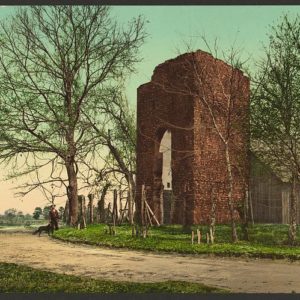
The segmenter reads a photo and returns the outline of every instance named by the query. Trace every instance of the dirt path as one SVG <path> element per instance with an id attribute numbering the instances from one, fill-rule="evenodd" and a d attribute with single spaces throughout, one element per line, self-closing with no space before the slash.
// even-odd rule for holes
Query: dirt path
<path id="1" fill-rule="evenodd" d="M 0 262 L 12 262 L 29 266 L 40 269 L 49 270 L 60 273 L 89 276 L 96 278 L 103 278 L 117 280 L 148 281 L 180 280 L 203 283 L 223 288 L 227 288 L 235 292 L 285 293 L 300 292 L 300 262 L 262 260 L 254 260 L 207 257 L 183 255 L 146 253 L 134 251 L 108 249 L 89 246 L 65 243 L 43 236 L 39 237 L 23 233 L 0 233 Z"/>

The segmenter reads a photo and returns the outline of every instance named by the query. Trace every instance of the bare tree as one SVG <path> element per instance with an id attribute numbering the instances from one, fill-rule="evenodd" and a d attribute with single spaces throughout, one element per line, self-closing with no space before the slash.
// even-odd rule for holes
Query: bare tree
<path id="1" fill-rule="evenodd" d="M 0 161 L 9 161 L 21 155 L 27 155 L 30 166 L 32 157 L 38 156 L 63 165 L 66 173 L 66 189 L 69 201 L 69 223 L 76 226 L 78 207 L 78 186 L 79 158 L 85 157 L 95 145 L 95 141 L 98 137 L 91 132 L 94 123 L 106 121 L 97 110 L 97 103 L 107 96 L 106 89 L 133 70 L 134 65 L 138 60 L 138 50 L 145 37 L 143 20 L 139 17 L 131 22 L 127 27 L 120 28 L 110 15 L 110 8 L 103 6 L 35 6 L 30 8 L 20 9 L 14 17 L 1 23 L 0 38 L 0 87 L 1 93 L 0 114 Z"/>
<path id="2" fill-rule="evenodd" d="M 120 186 L 124 185 L 128 193 L 128 212 L 130 223 L 133 224 L 133 204 L 135 197 L 135 181 L 134 176 L 136 172 L 136 168 L 135 164 L 136 158 L 136 123 L 135 112 L 130 108 L 127 100 L 123 93 L 124 87 L 125 86 L 121 85 L 107 90 L 108 95 L 100 102 L 96 104 L 97 111 L 106 116 L 106 123 L 94 121 L 86 116 L 93 129 L 94 138 L 95 143 L 106 149 L 107 153 L 102 159 L 103 164 L 96 168 L 96 161 L 99 157 L 98 148 L 94 146 L 94 151 L 91 151 L 91 155 L 82 158 L 86 165 L 97 175 L 95 183 L 98 184 L 99 181 L 109 182 L 113 186 Z"/>

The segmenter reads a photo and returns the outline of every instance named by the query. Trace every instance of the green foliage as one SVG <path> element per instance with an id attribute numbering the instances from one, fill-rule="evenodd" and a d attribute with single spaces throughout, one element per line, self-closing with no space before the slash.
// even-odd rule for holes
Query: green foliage
<path id="1" fill-rule="evenodd" d="M 46 206 L 44 207 L 42 212 L 45 219 L 48 219 L 49 218 L 49 214 L 51 207 L 51 205 Z"/>
<path id="2" fill-rule="evenodd" d="M 25 229 L 27 227 L 31 227 L 31 223 L 28 219 L 24 224 Z"/>
<path id="3" fill-rule="evenodd" d="M 191 229 L 195 231 L 199 228 L 202 234 L 201 244 L 197 245 L 196 237 L 193 246 L 191 243 L 191 234 L 182 232 L 182 225 L 173 225 L 156 227 L 152 227 L 149 232 L 149 237 L 145 238 L 139 237 L 132 237 L 130 226 L 124 225 L 116 227 L 117 235 L 113 236 L 106 234 L 106 225 L 101 224 L 99 225 L 91 225 L 85 230 L 79 230 L 72 228 L 65 228 L 55 232 L 54 237 L 66 241 L 118 248 L 127 248 L 141 250 L 171 252 L 193 254 L 211 254 L 225 256 L 239 256 L 273 258 L 279 258 L 300 259 L 300 248 L 287 246 L 287 237 L 286 233 L 288 229 L 288 225 L 267 225 L 259 224 L 249 228 L 249 242 L 245 241 L 241 241 L 233 244 L 231 242 L 231 227 L 228 225 L 216 225 L 215 244 L 211 245 L 206 243 L 206 234 L 208 231 L 208 226 L 192 226 Z M 237 226 L 238 237 L 242 237 L 242 233 L 241 226 Z M 297 235 L 300 239 L 300 233 L 298 229 Z"/>
<path id="4" fill-rule="evenodd" d="M 60 206 L 58 210 L 59 212 L 60 217 L 62 218 L 63 217 L 65 208 L 61 206 Z"/>
<path id="5" fill-rule="evenodd" d="M 33 213 L 33 218 L 36 220 L 38 220 L 43 211 L 42 210 L 40 207 L 36 207 Z"/>
<path id="6" fill-rule="evenodd" d="M 300 46 L 299 42 L 300 34 L 300 17 L 298 14 L 294 19 L 287 15 L 283 15 L 278 24 L 274 25 L 268 35 L 269 41 L 265 48 L 265 55 L 261 60 L 258 65 L 257 71 L 252 83 L 251 108 L 251 120 L 252 150 L 278 174 L 283 178 L 290 179 L 293 173 L 298 172 L 299 160 L 299 156 L 297 152 L 299 147 L 300 127 L 300 92 L 299 88 L 300 80 Z"/>
<path id="7" fill-rule="evenodd" d="M 117 144 L 119 140 L 121 126 L 131 121 L 131 114 L 126 114 L 126 121 L 118 110 L 124 103 L 117 103 L 112 113 L 98 109 L 102 101 L 104 107 L 113 100 L 110 91 L 118 90 L 120 82 L 126 81 L 127 76 L 135 70 L 136 63 L 140 61 L 139 49 L 147 36 L 144 29 L 145 20 L 140 16 L 132 19 L 126 24 L 120 24 L 114 17 L 109 6 L 102 5 L 88 6 L 71 6 L 35 6 L 19 8 L 16 13 L 0 23 L 0 98 L 0 163 L 12 164 L 10 178 L 34 174 L 43 190 L 49 196 L 49 180 L 60 186 L 62 181 L 68 179 L 70 190 L 69 197 L 70 207 L 76 207 L 77 199 L 77 170 L 79 169 L 83 180 L 91 182 L 91 177 L 95 176 L 91 170 L 97 169 L 98 163 L 102 165 L 104 148 L 108 146 L 111 153 L 116 147 L 101 136 L 95 127 L 100 124 L 98 130 L 102 129 L 103 124 L 118 122 L 115 132 Z M 30 183 L 20 194 L 23 196 L 32 190 Z M 50 167 L 46 173 L 42 171 L 39 178 L 38 173 L 46 164 Z M 71 210 L 70 219 L 76 221 L 76 210 Z M 130 125 L 127 131 L 131 134 Z M 114 117 L 113 122 L 108 121 Z"/>
<path id="8" fill-rule="evenodd" d="M 18 211 L 14 208 L 11 208 L 7 210 L 4 212 L 4 214 L 8 219 L 11 219 L 15 217 L 17 212 Z"/>
<path id="9" fill-rule="evenodd" d="M 180 281 L 170 281 L 154 283 L 119 282 L 104 280 L 99 280 L 68 275 L 52 273 L 53 272 L 40 271 L 27 267 L 14 264 L 0 263 L 0 292 L 4 293 L 11 292 L 31 293 L 50 292 L 79 293 L 103 293 L 107 294 L 112 293 L 228 293 L 228 291 L 212 287 L 197 283 L 191 283 Z"/>
<path id="10" fill-rule="evenodd" d="M 33 218 L 31 214 L 26 214 L 24 215 L 22 211 L 17 211 L 16 209 L 12 208 L 7 210 L 4 213 L 4 215 L 0 215 L 0 225 L 9 226 L 23 225 L 27 222 L 25 221 L 33 221 Z"/>

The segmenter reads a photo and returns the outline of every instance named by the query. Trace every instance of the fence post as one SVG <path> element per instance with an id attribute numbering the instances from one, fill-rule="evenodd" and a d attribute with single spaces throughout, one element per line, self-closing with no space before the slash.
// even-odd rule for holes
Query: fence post
<path id="1" fill-rule="evenodd" d="M 145 189 L 145 185 L 143 183 L 142 187 L 141 202 L 141 223 L 143 227 L 144 225 L 144 217 L 145 201 L 145 192 L 144 194 Z"/>
<path id="2" fill-rule="evenodd" d="M 85 197 L 83 195 L 79 195 L 78 197 L 79 209 L 78 228 L 81 229 L 82 229 L 86 228 L 86 224 L 85 215 L 86 211 L 85 210 Z"/>
<path id="3" fill-rule="evenodd" d="M 67 198 L 65 206 L 65 208 L 63 216 L 63 222 L 67 223 L 67 222 L 69 218 L 69 199 Z"/>
<path id="4" fill-rule="evenodd" d="M 199 229 L 197 229 L 197 232 L 198 244 L 201 244 L 201 233 Z"/>
<path id="5" fill-rule="evenodd" d="M 117 191 L 118 190 L 114 189 L 113 207 L 113 215 L 112 213 L 113 220 L 113 224 L 114 234 L 115 232 L 115 228 L 117 217 Z"/>

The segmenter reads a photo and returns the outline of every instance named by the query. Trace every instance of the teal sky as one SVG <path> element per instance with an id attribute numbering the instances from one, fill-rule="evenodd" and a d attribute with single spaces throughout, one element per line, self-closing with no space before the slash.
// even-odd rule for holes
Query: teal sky
<path id="1" fill-rule="evenodd" d="M 153 71 L 155 66 L 165 61 L 178 55 L 177 48 L 184 49 L 183 40 L 192 40 L 193 49 L 199 49 L 206 50 L 205 46 L 197 36 L 205 34 L 208 40 L 212 41 L 218 37 L 220 45 L 223 49 L 229 48 L 236 40 L 236 45 L 243 49 L 243 53 L 244 57 L 253 57 L 249 61 L 249 67 L 251 68 L 252 61 L 262 55 L 262 43 L 267 42 L 267 34 L 270 30 L 270 26 L 278 21 L 278 20 L 283 13 L 288 13 L 292 16 L 300 13 L 300 6 L 129 6 L 118 6 L 113 8 L 113 13 L 121 22 L 126 21 L 135 16 L 142 15 L 150 22 L 145 25 L 149 36 L 141 50 L 141 55 L 144 59 L 137 67 L 137 73 L 131 77 L 127 87 L 127 94 L 134 107 L 136 103 L 136 90 L 138 86 L 150 80 Z"/>
<path id="2" fill-rule="evenodd" d="M 119 22 L 123 24 L 135 17 L 139 15 L 144 16 L 147 21 L 146 26 L 146 30 L 149 35 L 143 47 L 141 47 L 141 56 L 144 60 L 136 66 L 137 70 L 136 74 L 132 75 L 128 83 L 126 92 L 131 104 L 134 107 L 136 103 L 136 90 L 138 86 L 150 80 L 153 71 L 155 66 L 165 61 L 178 55 L 178 48 L 184 50 L 183 40 L 192 40 L 192 44 L 195 49 L 201 49 L 206 50 L 204 45 L 197 36 L 201 34 L 205 34 L 208 40 L 219 39 L 220 45 L 223 49 L 230 47 L 236 41 L 237 46 L 243 48 L 243 53 L 244 57 L 251 57 L 254 59 L 258 57 L 262 54 L 262 43 L 267 41 L 266 35 L 269 30 L 269 26 L 275 23 L 283 13 L 288 13 L 292 15 L 300 14 L 300 5 L 288 6 L 223 6 L 139 6 L 112 6 L 112 14 Z M 16 10 L 17 6 L 0 6 L 0 19 L 4 18 L 8 16 Z"/>
<path id="3" fill-rule="evenodd" d="M 178 48 L 184 50 L 183 41 L 192 39 L 193 49 L 199 49 L 206 50 L 203 44 L 197 39 L 197 35 L 201 34 L 205 34 L 208 40 L 212 40 L 217 37 L 222 48 L 226 50 L 236 39 L 236 45 L 243 48 L 245 58 L 251 56 L 250 67 L 251 68 L 252 61 L 262 55 L 262 42 L 267 43 L 267 34 L 270 29 L 269 26 L 276 22 L 283 13 L 290 13 L 291 15 L 300 14 L 300 6 L 112 6 L 112 15 L 116 17 L 120 23 L 124 23 L 137 16 L 142 15 L 149 21 L 146 25 L 146 30 L 149 36 L 141 49 L 141 56 L 144 60 L 136 66 L 136 74 L 132 75 L 128 82 L 126 89 L 126 93 L 131 104 L 135 109 L 136 101 L 136 91 L 139 85 L 149 81 L 155 66 L 178 55 Z M 41 194 L 36 193 L 29 196 L 22 202 L 18 199 L 14 198 L 11 188 L 17 183 L 11 183 L 0 181 L 1 198 L 0 199 L 0 213 L 11 207 L 15 207 L 26 212 L 32 213 L 35 207 L 40 205 L 42 206 L 46 203 Z M 0 6 L 0 19 L 7 17 L 16 10 L 17 6 Z M 0 170 L 0 178 L 5 174 L 5 170 Z"/>

